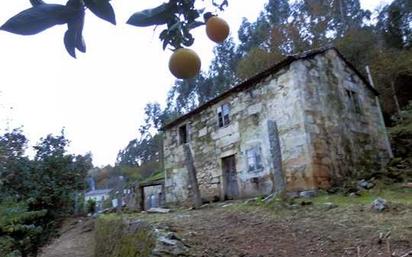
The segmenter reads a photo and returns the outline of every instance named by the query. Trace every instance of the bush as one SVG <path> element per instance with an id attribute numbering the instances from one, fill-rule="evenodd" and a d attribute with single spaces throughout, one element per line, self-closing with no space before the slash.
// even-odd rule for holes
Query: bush
<path id="1" fill-rule="evenodd" d="M 411 152 L 412 146 L 412 102 L 410 102 L 408 106 L 403 110 L 399 116 L 394 117 L 395 126 L 389 129 L 390 134 L 392 143 L 393 150 L 396 157 L 412 158 L 412 150 Z"/>
<path id="2" fill-rule="evenodd" d="M 140 221 L 130 222 L 125 220 L 122 216 L 112 215 L 102 215 L 97 219 L 95 227 L 95 257 L 145 257 L 150 255 L 155 245 L 155 239 L 152 232 L 152 228 L 148 225 Z"/>
<path id="3" fill-rule="evenodd" d="M 96 211 L 96 201 L 92 200 L 94 199 L 89 199 L 87 202 L 87 213 L 89 213 L 94 214 Z"/>
<path id="4" fill-rule="evenodd" d="M 44 230 L 42 225 L 39 221 L 45 216 L 47 212 L 46 210 L 36 211 L 28 211 L 28 204 L 22 201 L 18 202 L 11 200 L 0 202 L 0 256 L 14 257 L 15 256 L 26 256 L 30 253 L 35 253 L 37 249 L 37 245 L 42 241 L 42 234 Z"/>
<path id="5" fill-rule="evenodd" d="M 389 129 L 391 140 L 392 147 L 395 157 L 388 165 L 388 175 L 405 180 L 412 180 L 412 117 L 412 102 L 410 102 L 408 106 L 403 110 L 400 115 L 394 118 L 395 122 L 395 126 Z"/>

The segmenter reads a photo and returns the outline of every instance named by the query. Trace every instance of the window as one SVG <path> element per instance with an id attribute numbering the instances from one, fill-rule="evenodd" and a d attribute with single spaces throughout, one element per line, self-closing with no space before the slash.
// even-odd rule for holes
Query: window
<path id="1" fill-rule="evenodd" d="M 261 158 L 260 148 L 259 147 L 255 147 L 246 151 L 247 164 L 249 172 L 258 171 L 263 168 Z"/>
<path id="2" fill-rule="evenodd" d="M 226 104 L 221 105 L 218 109 L 218 121 L 219 127 L 223 127 L 228 125 L 230 122 L 229 114 L 230 112 L 229 104 L 226 103 Z"/>
<path id="3" fill-rule="evenodd" d="M 188 142 L 188 133 L 187 124 L 180 126 L 179 129 L 179 142 L 180 144 L 184 144 Z"/>
<path id="4" fill-rule="evenodd" d="M 348 100 L 349 109 L 354 112 L 359 113 L 361 113 L 361 110 L 359 100 L 357 93 L 351 90 L 345 89 L 347 98 Z"/>

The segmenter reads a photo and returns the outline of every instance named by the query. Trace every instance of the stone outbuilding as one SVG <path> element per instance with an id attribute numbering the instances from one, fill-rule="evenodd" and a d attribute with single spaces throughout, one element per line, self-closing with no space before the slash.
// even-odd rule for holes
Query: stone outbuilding
<path id="1" fill-rule="evenodd" d="M 199 107 L 164 126 L 164 162 L 166 203 L 185 204 L 191 203 L 194 195 L 200 195 L 202 202 L 266 195 L 284 190 L 296 192 L 330 187 L 341 183 L 346 178 L 358 174 L 379 169 L 386 163 L 391 155 L 391 151 L 378 100 L 378 93 L 364 77 L 334 47 L 288 57 L 280 63 L 234 87 Z"/>

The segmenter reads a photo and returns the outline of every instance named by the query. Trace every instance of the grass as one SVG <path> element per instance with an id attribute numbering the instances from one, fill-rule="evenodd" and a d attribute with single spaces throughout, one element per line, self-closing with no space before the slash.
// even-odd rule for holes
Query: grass
<path id="1" fill-rule="evenodd" d="M 341 194 L 332 194 L 322 193 L 316 197 L 310 200 L 315 204 L 321 204 L 329 202 L 342 206 L 346 206 L 350 205 L 359 204 L 363 205 L 372 203 L 376 198 L 380 197 L 392 203 L 409 205 L 412 206 L 412 189 L 408 188 L 403 188 L 399 185 L 385 186 L 378 184 L 374 189 L 367 191 L 361 192 L 360 196 L 351 197 Z"/>
<path id="2" fill-rule="evenodd" d="M 146 183 L 155 181 L 164 179 L 164 173 L 162 171 L 158 171 L 156 172 L 151 176 L 143 180 L 142 183 Z"/>

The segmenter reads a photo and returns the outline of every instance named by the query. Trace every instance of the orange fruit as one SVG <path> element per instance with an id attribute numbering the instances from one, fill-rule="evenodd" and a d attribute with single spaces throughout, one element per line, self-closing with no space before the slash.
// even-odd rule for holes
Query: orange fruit
<path id="1" fill-rule="evenodd" d="M 230 30 L 228 23 L 224 20 L 223 19 L 216 16 L 212 16 L 207 20 L 206 25 L 206 32 L 209 39 L 217 43 L 221 43 L 225 41 L 229 34 Z"/>
<path id="2" fill-rule="evenodd" d="M 169 69 L 172 74 L 177 78 L 182 79 L 188 79 L 192 78 L 197 75 L 200 71 L 201 65 L 201 61 L 199 57 L 196 52 L 190 49 L 180 48 L 174 52 L 171 56 L 169 60 Z"/>

